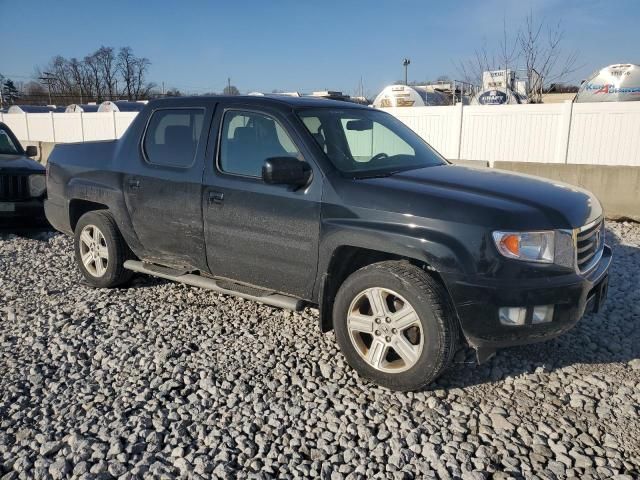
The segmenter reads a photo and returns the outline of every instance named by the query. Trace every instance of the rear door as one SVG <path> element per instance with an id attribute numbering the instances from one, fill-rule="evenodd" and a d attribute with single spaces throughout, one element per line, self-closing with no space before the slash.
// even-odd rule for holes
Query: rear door
<path id="1" fill-rule="evenodd" d="M 204 106 L 200 103 L 194 103 L 190 106 L 181 103 L 181 107 L 159 108 L 151 112 L 140 143 L 138 155 L 126 169 L 123 188 L 134 230 L 145 250 L 145 260 L 177 267 L 206 269 L 206 259 L 201 205 L 203 166 L 208 132 L 215 105 Z"/>
<path id="2" fill-rule="evenodd" d="M 258 109 L 251 107 L 219 108 L 214 122 L 217 126 L 218 140 L 212 156 L 208 156 L 203 189 L 203 211 L 208 262 L 211 272 L 215 275 L 293 295 L 302 298 L 310 298 L 317 266 L 322 176 L 286 114 L 266 107 Z M 274 156 L 291 156 L 307 160 L 313 169 L 313 178 L 306 188 L 295 189 L 289 186 L 265 184 L 261 178 L 261 167 L 266 159 Z"/>

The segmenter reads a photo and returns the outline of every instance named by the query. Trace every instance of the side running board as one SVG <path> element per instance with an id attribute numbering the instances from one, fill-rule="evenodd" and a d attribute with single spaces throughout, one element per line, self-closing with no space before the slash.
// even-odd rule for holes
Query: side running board
<path id="1" fill-rule="evenodd" d="M 202 276 L 197 274 L 188 273 L 182 274 L 178 271 L 172 271 L 172 269 L 166 269 L 154 268 L 155 266 L 139 261 L 133 260 L 128 260 L 124 262 L 124 267 L 129 270 L 194 286 L 214 291 L 220 293 L 239 297 L 272 306 L 296 311 L 300 311 L 304 309 L 305 305 L 304 301 L 294 297 L 265 291 L 264 294 L 260 294 L 258 289 L 250 289 L 257 294 L 251 294 L 247 292 L 247 288 L 242 285 L 238 285 L 238 288 L 246 291 L 240 291 L 222 287 L 219 282 L 230 286 L 235 285 L 227 280 L 218 280 Z"/>

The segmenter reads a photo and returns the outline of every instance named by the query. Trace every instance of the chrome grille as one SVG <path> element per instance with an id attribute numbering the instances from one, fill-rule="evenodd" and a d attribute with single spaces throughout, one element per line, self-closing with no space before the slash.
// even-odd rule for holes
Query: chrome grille
<path id="1" fill-rule="evenodd" d="M 17 201 L 30 199 L 28 179 L 28 175 L 0 175 L 0 201 Z"/>
<path id="2" fill-rule="evenodd" d="M 599 260 L 602 254 L 605 242 L 605 237 L 604 220 L 600 219 L 581 228 L 576 231 L 576 254 L 577 264 L 579 271 L 584 273 L 592 268 Z"/>

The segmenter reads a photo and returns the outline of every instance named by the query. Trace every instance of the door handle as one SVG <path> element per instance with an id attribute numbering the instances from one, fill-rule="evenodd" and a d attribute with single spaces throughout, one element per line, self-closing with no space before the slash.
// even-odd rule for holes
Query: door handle
<path id="1" fill-rule="evenodd" d="M 224 194 L 221 192 L 210 191 L 209 194 L 208 199 L 209 203 L 222 204 L 224 199 Z"/>
<path id="2" fill-rule="evenodd" d="M 137 179 L 132 178 L 131 180 L 130 178 L 128 182 L 130 189 L 136 189 L 140 188 L 140 183 L 139 179 Z"/>

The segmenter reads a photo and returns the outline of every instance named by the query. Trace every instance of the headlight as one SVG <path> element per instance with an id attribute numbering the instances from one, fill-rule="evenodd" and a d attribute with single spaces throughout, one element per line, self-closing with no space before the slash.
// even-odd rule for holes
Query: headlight
<path id="1" fill-rule="evenodd" d="M 33 174 L 28 177 L 30 197 L 39 197 L 43 195 L 46 190 L 46 176 L 43 174 Z"/>
<path id="2" fill-rule="evenodd" d="M 493 233 L 493 239 L 498 250 L 503 256 L 524 261 L 544 263 L 553 263 L 555 250 L 555 231 L 525 232 L 507 232 L 497 231 Z"/>

